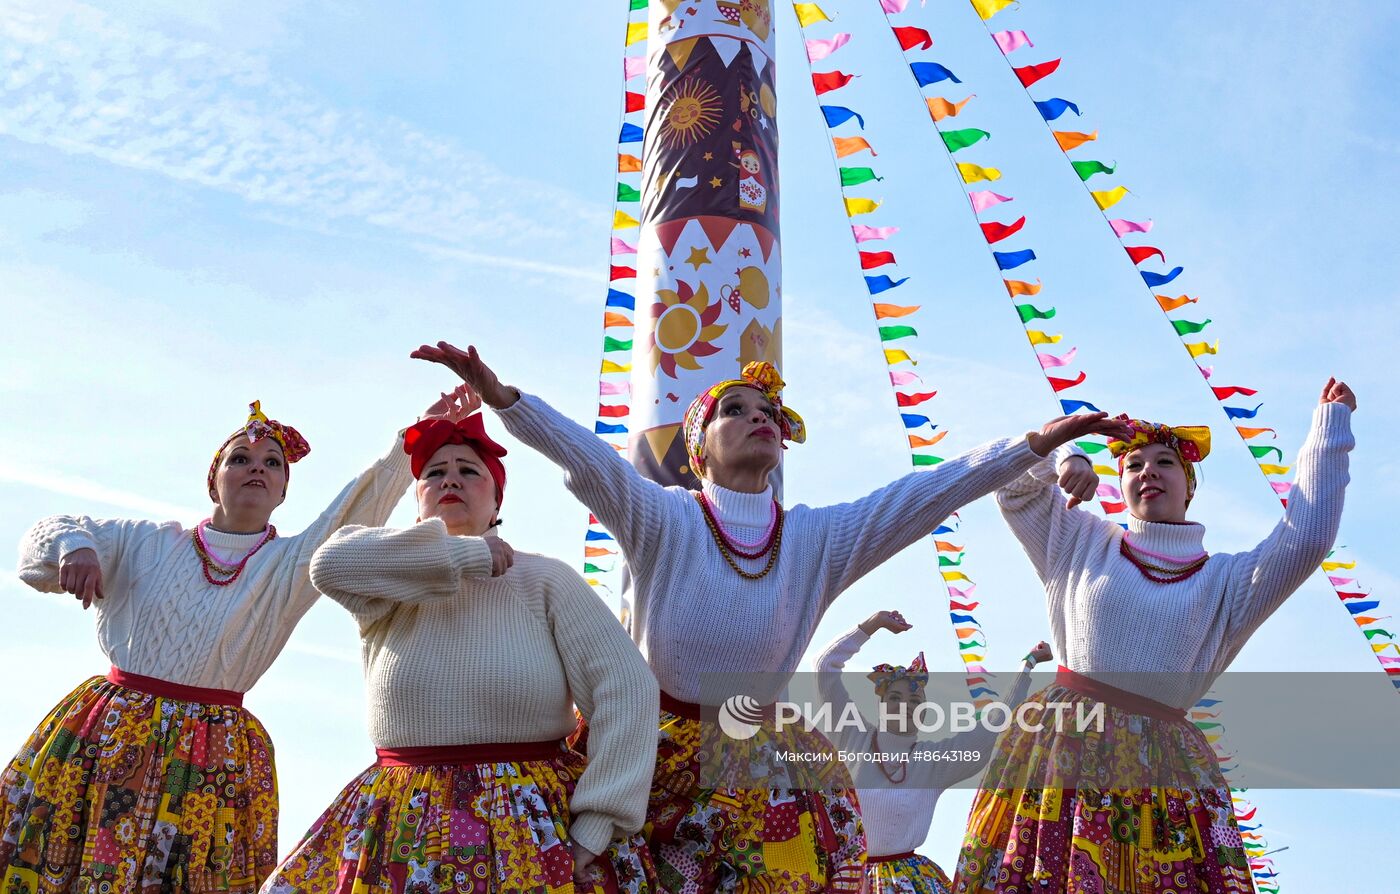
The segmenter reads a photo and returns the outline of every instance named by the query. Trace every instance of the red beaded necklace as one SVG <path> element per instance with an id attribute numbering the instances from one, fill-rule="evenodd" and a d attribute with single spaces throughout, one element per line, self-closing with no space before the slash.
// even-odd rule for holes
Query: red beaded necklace
<path id="1" fill-rule="evenodd" d="M 1156 583 L 1174 583 L 1186 580 L 1204 568 L 1209 556 L 1204 554 L 1178 567 L 1172 567 L 1153 564 L 1139 557 L 1134 551 L 1127 538 L 1120 538 L 1120 553 L 1132 563 L 1146 579 Z"/>
<path id="2" fill-rule="evenodd" d="M 198 524 L 192 533 L 194 549 L 200 561 L 204 577 L 211 585 L 223 587 L 232 584 L 238 579 L 251 557 L 270 541 L 276 538 L 277 534 L 275 527 L 269 524 L 261 540 L 245 554 L 243 558 L 234 566 L 229 566 L 218 561 L 213 557 L 204 539 L 203 530 L 212 523 L 210 518 Z M 214 577 L 214 572 L 227 576 L 220 580 Z"/>
<path id="3" fill-rule="evenodd" d="M 878 767 L 887 780 L 893 784 L 900 784 L 907 779 L 909 763 L 912 759 L 912 753 L 919 743 L 917 736 L 908 747 L 907 752 L 910 760 L 899 763 L 899 773 L 897 777 L 887 769 L 879 743 L 878 736 L 878 731 L 873 731 L 872 736 L 872 749 L 875 753 Z"/>

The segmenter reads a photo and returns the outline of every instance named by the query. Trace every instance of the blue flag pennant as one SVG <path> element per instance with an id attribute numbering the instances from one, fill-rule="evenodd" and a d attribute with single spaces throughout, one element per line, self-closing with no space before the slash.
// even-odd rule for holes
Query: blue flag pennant
<path id="1" fill-rule="evenodd" d="M 606 306 L 611 307 L 618 307 L 630 310 L 635 310 L 635 296 L 614 289 L 610 289 L 606 301 Z"/>
<path id="2" fill-rule="evenodd" d="M 1166 275 L 1147 271 L 1140 271 L 1142 278 L 1148 287 L 1156 287 L 1168 284 L 1178 277 L 1183 271 L 1183 267 L 1178 266 Z"/>
<path id="3" fill-rule="evenodd" d="M 642 142 L 644 137 L 643 129 L 637 125 L 629 123 L 624 123 L 621 130 L 618 143 L 629 143 Z"/>
<path id="4" fill-rule="evenodd" d="M 838 106 L 830 106 L 822 105 L 821 110 L 829 128 L 834 128 L 853 118 L 857 120 L 859 127 L 863 130 L 865 125 L 862 117 L 857 113 L 849 108 Z"/>
<path id="5" fill-rule="evenodd" d="M 920 87 L 946 80 L 950 80 L 955 83 L 963 83 L 949 70 L 940 64 L 932 62 L 916 62 L 909 65 Z"/>
<path id="6" fill-rule="evenodd" d="M 1054 98 L 1044 101 L 1036 101 L 1035 105 L 1044 119 L 1051 122 L 1062 116 L 1066 110 L 1073 111 L 1077 116 L 1081 114 L 1079 108 L 1074 102 L 1060 98 Z"/>
<path id="7" fill-rule="evenodd" d="M 909 277 L 904 277 L 897 280 L 893 280 L 887 275 L 881 275 L 877 276 L 864 276 L 870 294 L 877 294 L 899 286 L 908 280 Z"/>
<path id="8" fill-rule="evenodd" d="M 1032 249 L 1027 249 L 1014 252 L 992 252 L 1001 270 L 1011 270 L 1037 258 Z"/>

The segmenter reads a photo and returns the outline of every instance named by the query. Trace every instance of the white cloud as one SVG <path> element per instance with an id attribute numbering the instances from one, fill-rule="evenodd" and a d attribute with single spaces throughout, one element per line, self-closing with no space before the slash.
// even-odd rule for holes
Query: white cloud
<path id="1" fill-rule="evenodd" d="M 0 466 L 0 481 L 28 486 L 63 495 L 78 497 L 132 511 L 134 514 L 159 518 L 192 519 L 200 517 L 201 510 L 149 498 L 140 494 L 109 487 L 93 481 L 25 463 L 13 457 L 8 457 Z"/>

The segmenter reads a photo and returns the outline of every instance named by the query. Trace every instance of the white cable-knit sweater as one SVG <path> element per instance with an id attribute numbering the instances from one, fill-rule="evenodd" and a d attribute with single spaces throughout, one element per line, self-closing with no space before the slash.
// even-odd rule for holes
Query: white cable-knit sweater
<path id="1" fill-rule="evenodd" d="M 998 734 L 980 726 L 970 731 L 950 733 L 912 731 L 908 736 L 893 732 L 879 735 L 879 751 L 906 753 L 917 741 L 922 748 L 940 752 L 974 752 L 979 756 L 974 760 L 932 760 L 908 762 L 900 784 L 876 778 L 878 784 L 870 785 L 872 763 L 866 762 L 852 767 L 870 857 L 879 857 L 912 852 L 923 844 L 942 792 L 953 784 L 972 775 L 989 762 Z M 858 627 L 830 643 L 817 660 L 818 683 L 823 699 L 834 706 L 833 715 L 839 716 L 840 707 L 852 702 L 841 676 L 846 664 L 871 637 Z M 873 733 L 850 726 L 837 730 L 832 740 L 839 750 L 863 754 L 875 751 Z M 1016 678 L 1009 697 L 999 699 L 1012 709 L 1023 701 L 1030 685 L 1030 672 L 1024 669 Z M 863 717 L 865 730 L 875 730 L 876 722 Z M 897 764 L 890 764 L 891 775 L 900 776 Z"/>
<path id="2" fill-rule="evenodd" d="M 1081 674 L 1134 672 L 1133 679 L 1115 678 L 1106 681 L 1172 706 L 1187 708 L 1203 695 L 1213 678 L 1227 667 L 1251 635 L 1317 568 L 1336 540 L 1348 477 L 1348 452 L 1354 447 L 1349 408 L 1337 402 L 1317 407 L 1311 430 L 1297 458 L 1295 480 L 1282 521 L 1255 549 L 1239 554 L 1213 554 L 1200 572 L 1185 580 L 1168 584 L 1151 582 L 1119 552 L 1123 528 L 1081 509 L 1065 509 L 1065 498 L 1057 486 L 1057 463 L 1068 455 L 1060 451 L 996 494 L 1001 510 L 1044 584 L 1054 649 L 1064 666 Z M 1163 555 L 1189 557 L 1203 551 L 1203 525 L 1154 523 L 1129 518 L 1131 543 Z"/>
<path id="3" fill-rule="evenodd" d="M 341 492 L 328 508 L 302 533 L 272 540 L 254 554 L 235 583 L 222 587 L 207 583 L 192 543 L 192 532 L 179 523 L 66 516 L 49 517 L 35 524 L 19 542 L 19 577 L 40 592 L 59 593 L 59 563 L 64 555 L 81 548 L 94 548 L 100 561 L 105 598 L 95 601 L 99 646 L 114 665 L 126 671 L 191 686 L 247 692 L 275 660 L 297 623 L 319 596 L 307 577 L 313 553 L 341 525 L 353 522 L 383 524 L 411 482 L 406 455 L 397 439 L 392 449 Z M 263 534 L 228 534 L 206 529 L 206 540 L 219 556 L 241 557 L 261 539 Z"/>
<path id="4" fill-rule="evenodd" d="M 926 471 L 912 473 L 854 502 L 816 508 L 799 505 L 787 509 L 779 557 L 771 573 L 758 580 L 743 580 L 723 561 L 692 492 L 680 487 L 663 487 L 639 474 L 613 448 L 536 397 L 524 393 L 515 404 L 498 412 L 510 433 L 564 468 L 566 485 L 616 537 L 630 572 L 631 635 L 641 646 L 664 691 L 683 701 L 701 702 L 702 674 L 747 672 L 789 675 L 795 671 L 823 614 L 834 599 L 865 574 L 935 528 L 950 512 L 1014 479 L 1037 459 L 1024 437 L 996 441 L 950 459 Z M 770 521 L 771 489 L 755 495 L 735 492 L 707 483 L 703 486 L 728 530 L 746 541 L 758 540 Z M 767 557 L 737 561 L 749 571 L 762 570 Z"/>
<path id="5" fill-rule="evenodd" d="M 537 741 L 562 738 L 574 729 L 573 702 L 589 722 L 589 765 L 577 783 L 571 803 L 571 837 L 595 854 L 605 850 L 609 841 L 635 833 L 642 826 L 655 759 L 656 680 L 614 616 L 577 573 L 559 560 L 516 551 L 513 566 L 502 576 L 491 578 L 491 554 L 484 538 L 450 536 L 441 520 L 431 519 L 405 529 L 346 527 L 317 551 L 310 573 L 317 588 L 349 609 L 359 624 L 369 703 L 370 738 L 380 748 L 395 748 Z"/>

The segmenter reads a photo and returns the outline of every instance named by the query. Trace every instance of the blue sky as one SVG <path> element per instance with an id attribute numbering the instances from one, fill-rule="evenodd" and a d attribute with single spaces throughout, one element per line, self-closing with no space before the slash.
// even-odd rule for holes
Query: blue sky
<path id="1" fill-rule="evenodd" d="M 423 340 L 475 341 L 504 376 L 585 422 L 592 420 L 611 208 L 624 5 L 293 2 L 90 4 L 12 0 L 0 8 L 0 391 L 0 540 L 14 543 L 35 519 L 58 512 L 200 520 L 207 512 L 202 483 L 209 453 L 255 397 L 314 444 L 276 523 L 296 531 L 450 380 L 406 354 Z M 1343 538 L 1361 561 L 1362 578 L 1392 607 L 1400 597 L 1388 506 L 1400 498 L 1394 353 L 1398 263 L 1390 232 L 1400 160 L 1396 9 L 1368 3 L 1129 4 L 1031 0 L 995 19 L 998 28 L 1026 28 L 1044 57 L 1065 57 L 1052 91 L 1082 104 L 1075 128 L 1102 132 L 1093 157 L 1120 162 L 1124 217 L 1156 220 L 1154 234 L 1221 340 L 1217 382 L 1256 386 L 1291 461 L 1327 375 L 1346 377 L 1362 401 Z M 1216 552 L 1251 547 L 1274 525 L 1279 507 L 1110 236 L 965 2 L 937 0 L 905 18 L 933 32 L 936 54 L 978 94 L 967 121 L 994 133 L 969 159 L 998 166 L 1029 225 L 1015 247 L 1034 247 L 1048 297 L 1090 377 L 1085 396 L 1112 410 L 1218 427 L 1195 512 Z M 863 76 L 836 96 L 865 115 L 883 181 L 851 193 L 885 200 L 878 222 L 903 228 L 891 245 L 910 279 L 896 299 L 922 305 L 916 354 L 950 452 L 1038 425 L 1055 410 L 873 0 L 823 3 L 856 38 L 829 65 Z M 792 15 L 778 8 L 787 400 L 807 417 L 812 440 L 787 454 L 788 501 L 818 504 L 851 499 L 906 471 L 908 460 Z M 287 847 L 342 784 L 370 759 L 354 626 L 335 604 L 317 606 L 249 701 L 277 739 Z M 72 601 L 28 593 L 1 560 L 0 593 L 10 637 L 0 649 L 0 678 L 26 681 L 0 720 L 0 742 L 17 743 L 62 693 L 105 664 Z M 1321 890 L 1334 854 L 1363 836 L 1373 852 L 1400 846 L 1396 792 L 1252 792 L 1289 890 Z M 860 661 L 903 660 L 922 647 L 938 669 L 959 667 L 929 549 L 916 546 L 861 582 L 825 618 L 812 652 L 878 608 L 901 608 L 916 631 L 870 644 Z M 985 501 L 963 515 L 995 666 L 1006 666 L 1048 631 L 1030 566 Z M 1240 655 L 1239 669 L 1375 670 L 1368 649 L 1320 577 L 1296 594 Z M 505 536 L 517 547 L 577 559 L 585 517 L 550 466 L 523 448 L 513 451 Z M 924 851 L 950 869 L 970 797 L 945 795 Z"/>

